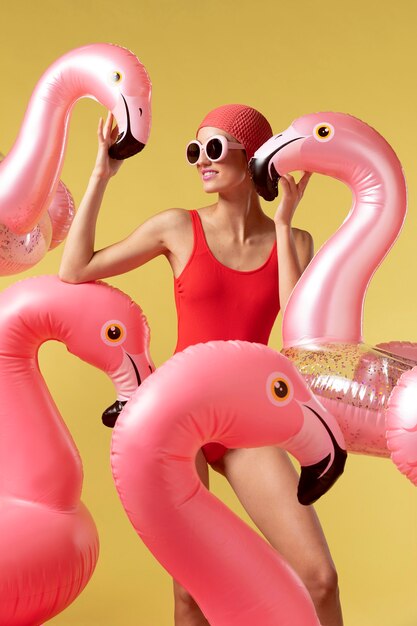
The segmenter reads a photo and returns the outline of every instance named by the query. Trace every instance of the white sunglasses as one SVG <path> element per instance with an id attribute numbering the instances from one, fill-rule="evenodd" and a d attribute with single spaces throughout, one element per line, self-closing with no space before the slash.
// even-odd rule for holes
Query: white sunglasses
<path id="1" fill-rule="evenodd" d="M 204 151 L 208 159 L 213 162 L 219 161 L 225 158 L 229 149 L 245 149 L 243 145 L 239 143 L 230 141 L 224 135 L 214 135 L 203 144 L 197 140 L 193 140 L 188 143 L 186 149 L 186 158 L 189 164 L 196 165 L 200 157 L 201 151 Z"/>

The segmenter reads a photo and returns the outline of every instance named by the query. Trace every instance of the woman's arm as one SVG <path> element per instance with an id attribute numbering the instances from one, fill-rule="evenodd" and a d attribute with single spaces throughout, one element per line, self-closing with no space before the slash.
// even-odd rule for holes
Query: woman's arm
<path id="1" fill-rule="evenodd" d="M 93 257 L 96 223 L 103 197 L 110 178 L 116 174 L 123 161 L 112 160 L 108 155 L 108 148 L 117 135 L 117 126 L 112 130 L 113 117 L 109 113 L 105 125 L 100 117 L 97 134 L 98 138 L 98 149 L 96 162 L 85 193 L 74 219 L 67 237 L 59 273 L 61 279 L 71 282 L 80 282 L 91 279 L 83 275 Z"/>
<path id="2" fill-rule="evenodd" d="M 297 184 L 291 175 L 283 176 L 280 180 L 282 199 L 275 215 L 274 220 L 276 229 L 279 275 L 279 293 L 281 310 L 284 311 L 291 293 L 304 270 L 312 258 L 314 253 L 312 237 L 307 231 L 292 228 L 291 223 L 295 210 L 302 197 L 310 177 L 311 173 L 305 173 Z"/>
<path id="3" fill-rule="evenodd" d="M 123 162 L 112 159 L 108 156 L 108 149 L 117 135 L 117 127 L 111 130 L 113 119 L 110 113 L 105 123 L 100 119 L 98 130 L 98 140 L 99 146 L 96 162 L 85 194 L 70 229 L 66 242 L 59 272 L 60 278 L 64 281 L 74 283 L 91 281 L 121 274 L 141 265 L 160 254 L 168 254 L 173 238 L 184 220 L 183 211 L 174 209 L 155 215 L 140 226 L 124 240 L 97 251 L 94 250 L 96 223 L 103 197 L 110 178 L 116 174 Z"/>

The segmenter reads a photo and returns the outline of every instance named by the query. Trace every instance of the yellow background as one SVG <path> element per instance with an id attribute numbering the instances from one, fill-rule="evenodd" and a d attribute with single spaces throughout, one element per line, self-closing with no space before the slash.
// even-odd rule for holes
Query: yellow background
<path id="1" fill-rule="evenodd" d="M 399 241 L 371 283 L 365 309 L 365 337 L 369 343 L 392 339 L 417 340 L 415 321 L 417 280 L 414 274 L 417 234 L 417 96 L 415 82 L 417 5 L 411 0 L 292 1 L 162 0 L 127 0 L 25 1 L 6 2 L 1 11 L 2 32 L 0 122 L 0 150 L 7 153 L 16 137 L 29 97 L 41 73 L 60 55 L 83 44 L 102 41 L 116 43 L 132 49 L 147 67 L 153 83 L 153 125 L 150 142 L 144 152 L 126 163 L 107 192 L 98 228 L 97 242 L 100 247 L 124 236 L 145 218 L 162 209 L 174 206 L 193 208 L 206 202 L 195 173 L 184 162 L 183 149 L 205 111 L 225 102 L 247 102 L 263 111 L 278 133 L 300 114 L 323 110 L 349 112 L 373 125 L 392 144 L 403 164 L 408 180 L 410 205 L 409 216 Z M 78 601 L 49 623 L 59 626 L 164 626 L 172 623 L 171 580 L 147 552 L 129 524 L 116 495 L 109 467 L 110 431 L 101 426 L 100 412 L 115 399 L 111 385 L 104 375 L 67 354 L 64 347 L 52 343 L 41 349 L 41 364 L 50 389 L 80 449 L 85 468 L 84 499 L 95 518 L 101 538 L 101 557 L 94 577 Z M 346 626 L 416 626 L 417 491 L 388 460 L 351 456 L 344 477 L 317 506 L 339 573 Z M 130 294 L 143 307 L 152 329 L 152 354 L 157 365 L 167 359 L 174 349 L 176 328 L 170 271 L 164 258 L 111 282 Z M 317 248 L 330 236 L 346 215 L 351 200 L 348 190 L 334 181 L 317 176 L 312 179 L 294 223 L 312 232 Z M 94 101 L 82 100 L 74 108 L 63 178 L 79 204 L 95 157 L 97 118 L 105 111 Z M 62 251 L 59 247 L 26 275 L 57 273 Z M 213 488 L 233 509 L 240 510 L 223 481 L 214 476 Z M 270 344 L 280 347 L 280 329 L 278 324 Z M 0 278 L 1 290 L 20 277 Z M 271 216 L 275 206 L 264 206 Z"/>

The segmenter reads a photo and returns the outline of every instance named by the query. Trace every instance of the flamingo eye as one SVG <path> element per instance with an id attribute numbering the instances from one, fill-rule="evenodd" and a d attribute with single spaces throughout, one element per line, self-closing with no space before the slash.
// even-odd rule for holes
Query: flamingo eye
<path id="1" fill-rule="evenodd" d="M 123 323 L 117 320 L 110 320 L 104 324 L 101 330 L 101 337 L 105 344 L 112 346 L 120 345 L 126 340 L 127 336 L 126 328 Z"/>
<path id="2" fill-rule="evenodd" d="M 331 124 L 325 123 L 320 123 L 315 126 L 313 131 L 313 135 L 316 140 L 321 142 L 325 142 L 329 141 L 333 138 L 334 134 L 334 128 Z"/>
<path id="3" fill-rule="evenodd" d="M 267 394 L 270 401 L 277 406 L 284 406 L 292 400 L 293 396 L 293 388 L 291 383 L 286 376 L 278 372 L 275 372 L 268 377 L 267 384 Z"/>
<path id="4" fill-rule="evenodd" d="M 289 389 L 287 383 L 282 379 L 276 379 L 273 383 L 271 390 L 277 400 L 284 400 L 288 397 L 289 393 Z"/>
<path id="5" fill-rule="evenodd" d="M 122 80 L 122 75 L 120 72 L 116 71 L 114 71 L 111 76 L 111 81 L 115 83 L 120 82 L 121 78 Z"/>

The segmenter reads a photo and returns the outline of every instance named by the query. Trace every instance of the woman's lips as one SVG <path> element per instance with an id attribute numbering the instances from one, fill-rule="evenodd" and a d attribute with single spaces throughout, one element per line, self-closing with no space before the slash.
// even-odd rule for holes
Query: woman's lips
<path id="1" fill-rule="evenodd" d="M 202 175 L 203 181 L 207 181 L 210 180 L 216 176 L 218 172 L 214 170 L 208 169 L 206 170 L 202 170 Z"/>

